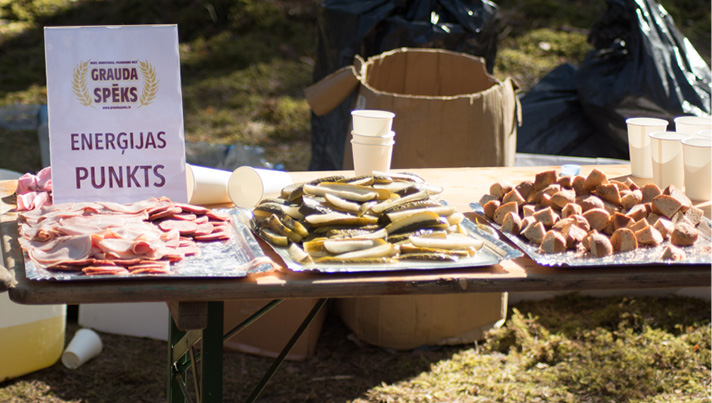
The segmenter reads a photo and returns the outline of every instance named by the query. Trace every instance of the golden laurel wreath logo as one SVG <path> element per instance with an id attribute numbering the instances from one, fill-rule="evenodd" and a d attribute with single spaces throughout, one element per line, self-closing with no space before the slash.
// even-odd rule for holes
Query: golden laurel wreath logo
<path id="1" fill-rule="evenodd" d="M 88 73 L 91 60 L 88 60 L 77 65 L 73 71 L 72 88 L 73 92 L 82 105 L 94 107 L 87 82 Z M 139 101 L 140 105 L 137 107 L 146 106 L 152 103 L 156 96 L 158 91 L 158 85 L 159 81 L 154 67 L 147 61 L 141 62 L 140 60 L 138 63 L 144 81 L 143 88 Z"/>
<path id="2" fill-rule="evenodd" d="M 155 71 L 154 67 L 149 63 L 147 61 L 143 62 L 139 61 L 139 67 L 143 76 L 144 80 L 144 85 L 142 93 L 140 97 L 139 101 L 141 105 L 138 107 L 148 105 L 152 102 L 156 95 L 158 90 L 158 80 Z"/>
<path id="3" fill-rule="evenodd" d="M 89 66 L 90 60 L 81 63 L 74 69 L 72 85 L 73 92 L 81 104 L 86 106 L 90 106 L 94 107 L 92 104 L 92 100 L 89 94 L 87 83 L 87 74 Z"/>

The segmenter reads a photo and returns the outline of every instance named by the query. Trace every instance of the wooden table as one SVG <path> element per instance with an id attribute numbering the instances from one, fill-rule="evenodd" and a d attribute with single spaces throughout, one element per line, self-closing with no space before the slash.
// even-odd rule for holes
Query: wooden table
<path id="1" fill-rule="evenodd" d="M 560 268 L 539 266 L 527 257 L 504 261 L 496 265 L 473 269 L 400 272 L 319 274 L 285 272 L 256 275 L 240 279 L 179 279 L 64 281 L 36 281 L 26 279 L 21 251 L 17 242 L 16 214 L 6 211 L 13 206 L 14 181 L 0 182 L 2 217 L 0 224 L 1 245 L 7 270 L 17 281 L 9 290 L 11 300 L 24 304 L 63 304 L 166 301 L 171 309 L 172 339 L 169 348 L 189 353 L 187 345 L 203 336 L 203 360 L 222 367 L 221 348 L 212 351 L 208 347 L 222 340 L 222 301 L 261 298 L 278 300 L 292 298 L 320 298 L 322 305 L 326 298 L 363 296 L 521 291 L 558 291 L 682 287 L 710 287 L 710 265 L 688 265 L 637 267 L 614 266 L 583 268 Z M 542 167 L 510 167 L 506 168 L 446 168 L 410 170 L 430 183 L 444 187 L 442 198 L 472 219 L 469 204 L 479 200 L 493 182 L 505 180 L 514 183 L 526 179 L 533 179 L 535 173 L 548 168 Z M 594 167 L 607 173 L 609 177 L 624 180 L 630 171 L 629 165 L 607 165 Z M 220 401 L 221 375 L 217 381 L 212 376 L 214 385 L 204 385 L 202 399 Z M 296 172 L 291 174 L 296 183 L 328 175 L 335 172 Z M 710 201 L 696 204 L 710 217 Z M 581 173 L 586 175 L 594 166 L 584 166 Z M 169 386 L 169 399 L 179 391 Z M 177 337 L 172 337 L 177 331 L 188 331 Z M 639 183 L 646 181 L 634 178 Z"/>

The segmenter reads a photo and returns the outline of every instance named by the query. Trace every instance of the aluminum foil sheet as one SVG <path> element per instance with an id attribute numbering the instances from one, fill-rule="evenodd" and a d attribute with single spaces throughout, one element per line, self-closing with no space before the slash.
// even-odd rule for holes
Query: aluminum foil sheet
<path id="1" fill-rule="evenodd" d="M 30 260 L 25 252 L 25 270 L 27 278 L 33 280 L 88 280 L 130 279 L 203 278 L 238 278 L 247 276 L 248 274 L 264 272 L 272 269 L 271 265 L 266 263 L 247 268 L 250 261 L 266 256 L 249 228 L 248 223 L 251 213 L 248 209 L 236 208 L 230 209 L 217 209 L 218 212 L 231 214 L 231 227 L 233 231 L 229 240 L 212 242 L 197 242 L 200 249 L 200 256 L 188 256 L 182 261 L 171 264 L 171 273 L 163 274 L 144 274 L 100 275 L 86 276 L 81 273 L 71 272 L 51 271 L 40 267 Z"/>
<path id="2" fill-rule="evenodd" d="M 615 265 L 619 266 L 654 265 L 707 264 L 712 264 L 712 240 L 710 236 L 712 223 L 708 218 L 704 217 L 698 228 L 700 235 L 695 244 L 689 247 L 682 247 L 686 255 L 686 259 L 674 261 L 661 259 L 664 250 L 671 243 L 668 239 L 660 245 L 653 247 L 640 247 L 633 251 L 615 254 L 600 258 L 596 258 L 587 253 L 579 251 L 569 251 L 562 253 L 552 254 L 540 253 L 538 247 L 511 233 L 502 232 L 500 226 L 485 217 L 483 207 L 478 203 L 471 203 L 470 207 L 478 214 L 523 251 L 529 257 L 537 263 L 546 266 L 568 266 L 572 267 L 587 266 L 598 266 Z"/>
<path id="3" fill-rule="evenodd" d="M 272 247 L 286 263 L 288 269 L 298 272 L 343 273 L 370 272 L 383 272 L 409 270 L 435 270 L 484 267 L 496 264 L 504 260 L 521 257 L 522 253 L 501 240 L 497 234 L 482 228 L 465 218 L 462 224 L 470 237 L 484 241 L 484 245 L 474 256 L 460 259 L 455 262 L 445 262 L 405 261 L 386 264 L 319 264 L 315 263 L 301 264 L 292 260 L 286 247 Z"/>

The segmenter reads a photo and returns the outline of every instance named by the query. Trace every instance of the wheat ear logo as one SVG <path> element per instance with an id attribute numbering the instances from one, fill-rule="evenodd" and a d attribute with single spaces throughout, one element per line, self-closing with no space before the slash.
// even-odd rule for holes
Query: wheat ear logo
<path id="1" fill-rule="evenodd" d="M 144 106 L 148 105 L 152 102 L 156 95 L 158 90 L 158 80 L 155 71 L 154 67 L 149 63 L 147 61 L 143 62 L 139 61 L 138 63 L 141 72 L 144 79 L 144 84 L 142 93 L 140 97 L 140 106 Z"/>
<path id="2" fill-rule="evenodd" d="M 93 107 L 87 84 L 87 74 L 89 67 L 90 61 L 88 61 L 81 63 L 74 69 L 72 85 L 73 92 L 81 104 L 87 106 L 91 106 Z"/>

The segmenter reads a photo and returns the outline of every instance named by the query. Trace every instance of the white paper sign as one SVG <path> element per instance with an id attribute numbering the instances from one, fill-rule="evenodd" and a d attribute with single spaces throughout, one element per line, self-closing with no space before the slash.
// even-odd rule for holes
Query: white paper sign
<path id="1" fill-rule="evenodd" d="M 166 196 L 177 202 L 187 202 L 185 152 L 177 25 L 144 25 L 136 26 L 46 27 L 45 44 L 48 100 L 48 115 L 54 203 L 104 200 L 130 202 L 153 197 Z"/>

